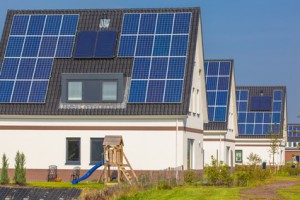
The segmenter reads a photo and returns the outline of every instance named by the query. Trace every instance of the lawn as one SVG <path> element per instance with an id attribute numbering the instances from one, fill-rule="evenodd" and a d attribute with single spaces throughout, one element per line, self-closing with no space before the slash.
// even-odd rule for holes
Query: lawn
<path id="1" fill-rule="evenodd" d="M 98 189 L 102 189 L 105 187 L 104 184 L 102 184 L 94 182 L 81 182 L 77 184 L 73 185 L 72 183 L 68 182 L 28 182 L 27 185 L 29 186 L 43 188 L 76 188 L 81 189 L 85 188 Z"/>
<path id="2" fill-rule="evenodd" d="M 121 199 L 132 200 L 156 199 L 165 200 L 179 200 L 183 199 L 196 200 L 202 199 L 215 200 L 220 200 L 218 199 L 226 200 L 239 199 L 240 197 L 239 192 L 241 188 L 233 188 L 211 187 L 201 187 L 186 186 L 182 187 L 176 187 L 170 190 L 155 190 L 157 189 L 150 190 L 143 192 L 141 192 L 125 197 L 118 198 L 121 200 Z"/>
<path id="3" fill-rule="evenodd" d="M 279 190 L 276 191 L 277 193 L 278 194 L 285 198 L 286 199 L 295 200 L 299 200 L 300 198 L 300 184 L 296 185 L 291 187 L 289 187 Z"/>

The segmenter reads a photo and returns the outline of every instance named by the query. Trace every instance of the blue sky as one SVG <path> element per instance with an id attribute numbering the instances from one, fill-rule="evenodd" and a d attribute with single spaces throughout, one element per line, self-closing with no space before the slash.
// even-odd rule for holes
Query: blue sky
<path id="1" fill-rule="evenodd" d="M 300 0 L 294 0 L 285 1 L 281 0 L 253 0 L 249 1 L 243 0 L 154 0 L 148 1 L 126 0 L 33 0 L 0 0 L 1 5 L 0 10 L 0 33 L 2 33 L 7 11 L 9 9 L 90 9 L 113 8 L 146 8 L 169 7 L 200 7 L 201 9 L 203 40 L 204 42 L 204 54 L 206 59 L 234 59 L 235 69 L 235 78 L 237 86 L 268 85 L 283 85 L 287 86 L 288 118 L 288 123 L 300 123 L 300 11 Z"/>

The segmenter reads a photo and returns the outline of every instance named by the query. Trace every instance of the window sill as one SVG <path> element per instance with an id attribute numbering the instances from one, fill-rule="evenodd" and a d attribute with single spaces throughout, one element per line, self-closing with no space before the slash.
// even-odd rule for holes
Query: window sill
<path id="1" fill-rule="evenodd" d="M 64 164 L 67 165 L 81 165 L 80 161 L 68 161 Z"/>

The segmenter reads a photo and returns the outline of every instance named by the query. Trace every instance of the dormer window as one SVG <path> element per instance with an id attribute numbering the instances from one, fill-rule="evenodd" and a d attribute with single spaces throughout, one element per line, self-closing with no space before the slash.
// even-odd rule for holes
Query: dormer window
<path id="1" fill-rule="evenodd" d="M 82 81 L 72 81 L 68 82 L 68 101 L 81 101 L 82 99 Z"/>
<path id="2" fill-rule="evenodd" d="M 110 19 L 100 19 L 99 29 L 100 28 L 109 28 L 110 23 Z"/>

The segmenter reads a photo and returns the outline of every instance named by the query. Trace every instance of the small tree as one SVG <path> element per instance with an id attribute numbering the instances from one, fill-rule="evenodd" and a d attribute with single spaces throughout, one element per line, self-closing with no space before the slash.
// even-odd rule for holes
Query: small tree
<path id="1" fill-rule="evenodd" d="M 280 138 L 282 137 L 279 135 L 279 131 L 275 129 L 278 129 L 278 125 L 274 124 L 275 125 L 271 125 L 271 131 L 269 133 L 270 143 L 270 147 L 269 152 L 271 153 L 272 157 L 272 161 L 273 161 L 272 165 L 275 165 L 275 154 L 279 152 Z"/>
<path id="2" fill-rule="evenodd" d="M 10 180 L 9 181 L 8 170 L 9 165 L 8 163 L 8 159 L 5 154 L 3 154 L 2 159 L 2 168 L 0 180 L 0 184 L 8 184 Z"/>
<path id="3" fill-rule="evenodd" d="M 246 158 L 248 159 L 250 164 L 254 166 L 255 166 L 262 161 L 261 157 L 257 154 L 252 153 Z"/>
<path id="4" fill-rule="evenodd" d="M 15 158 L 15 168 L 14 179 L 16 183 L 16 184 L 23 185 L 26 183 L 26 177 L 25 160 L 25 156 L 21 151 L 21 153 L 18 151 Z"/>

